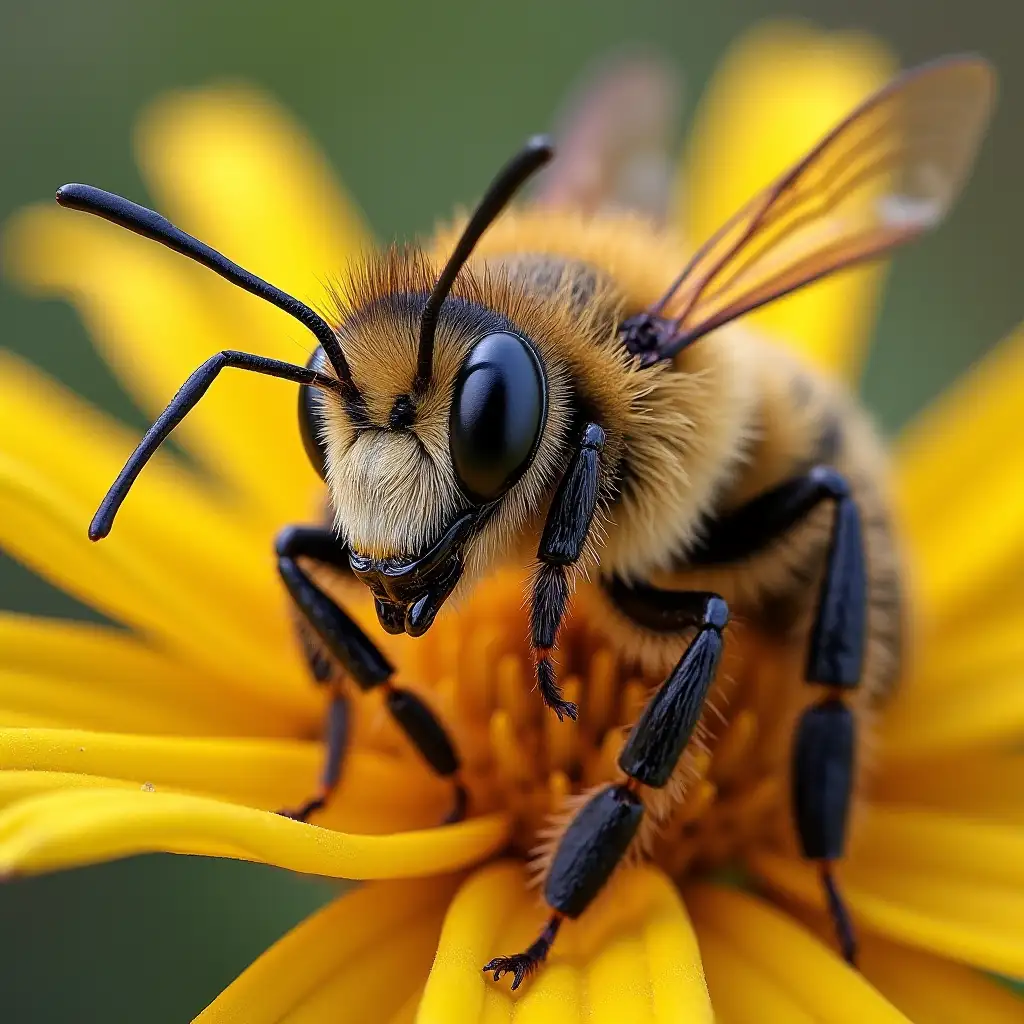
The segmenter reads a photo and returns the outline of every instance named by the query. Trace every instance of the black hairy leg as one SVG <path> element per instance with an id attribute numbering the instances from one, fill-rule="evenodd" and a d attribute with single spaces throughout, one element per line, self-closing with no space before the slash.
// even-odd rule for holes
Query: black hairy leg
<path id="1" fill-rule="evenodd" d="M 538 565 L 531 597 L 531 643 L 535 655 L 537 685 L 546 706 L 552 709 L 561 721 L 566 716 L 576 720 L 578 710 L 574 703 L 564 700 L 551 656 L 567 604 L 570 585 L 568 573 L 582 555 L 597 507 L 600 475 L 600 458 L 605 442 L 605 432 L 598 424 L 588 423 L 584 428 L 572 461 L 560 483 L 550 507 L 538 549 Z"/>
<path id="2" fill-rule="evenodd" d="M 855 964 L 856 944 L 852 923 L 834 875 L 834 863 L 842 858 L 845 848 L 847 823 L 855 773 L 856 725 L 853 713 L 839 697 L 830 696 L 805 710 L 799 721 L 794 740 L 792 763 L 792 806 L 802 855 L 817 865 L 825 898 L 842 954 L 849 964 Z"/>
<path id="3" fill-rule="evenodd" d="M 633 780 L 650 787 L 661 788 L 667 784 L 699 721 L 707 695 L 713 683 L 723 647 L 723 631 L 728 623 L 729 615 L 727 603 L 717 594 L 700 594 L 703 610 L 697 631 L 680 660 L 665 681 L 647 703 L 629 734 L 618 759 L 619 768 Z"/>
<path id="4" fill-rule="evenodd" d="M 665 786 L 694 732 L 714 678 L 723 645 L 722 633 L 728 621 L 728 605 L 719 595 L 662 593 L 677 606 L 676 622 L 697 625 L 697 631 L 678 664 L 649 702 L 633 727 L 619 757 L 619 766 L 628 778 L 626 782 L 606 786 L 596 792 L 575 815 L 561 837 L 545 881 L 544 898 L 555 914 L 554 920 L 578 918 L 600 892 L 628 850 L 641 823 L 645 808 L 636 790 L 640 784 L 654 788 Z M 541 937 L 522 954 L 494 959 L 483 970 L 494 970 L 496 981 L 507 970 L 515 973 L 513 988 L 546 956 L 554 936 L 549 934 L 550 924 Z M 646 587 L 646 598 L 660 592 Z M 694 624 L 693 613 L 698 607 L 701 611 Z"/>
<path id="5" fill-rule="evenodd" d="M 492 959 L 482 970 L 494 972 L 494 979 L 499 980 L 503 973 L 514 972 L 513 989 L 546 958 L 562 918 L 578 918 L 604 885 L 625 854 L 639 827 L 643 813 L 643 804 L 629 783 L 605 786 L 592 796 L 576 814 L 561 838 L 545 882 L 544 899 L 554 912 L 541 937 L 522 953 Z"/>
<path id="6" fill-rule="evenodd" d="M 712 521 L 701 543 L 687 555 L 687 565 L 726 565 L 745 561 L 779 539 L 824 501 L 833 501 L 835 509 L 823 580 L 818 596 L 810 638 L 805 673 L 806 681 L 827 686 L 856 687 L 861 679 L 867 622 L 867 573 L 861 517 L 847 481 L 837 470 L 819 465 L 806 474 L 780 484 L 737 509 Z"/>
<path id="7" fill-rule="evenodd" d="M 795 734 L 792 761 L 792 803 L 796 828 L 803 856 L 817 864 L 825 897 L 843 956 L 852 965 L 857 951 L 853 927 L 835 877 L 834 865 L 844 854 L 847 822 L 855 771 L 856 725 L 853 713 L 838 696 L 861 683 L 867 627 L 867 578 L 865 549 L 860 515 L 846 478 L 829 466 L 817 466 L 804 475 L 782 483 L 714 522 L 699 547 L 688 556 L 689 564 L 720 565 L 746 560 L 794 527 L 824 501 L 834 502 L 835 510 L 824 570 L 809 639 L 805 675 L 806 682 L 826 688 L 820 701 L 804 711 Z"/>
<path id="8" fill-rule="evenodd" d="M 349 572 L 348 550 L 330 531 L 322 527 L 290 526 L 281 531 L 276 540 L 279 573 L 302 619 L 302 634 L 315 680 L 334 679 L 325 667 L 325 654 L 339 664 L 343 672 L 362 692 L 381 687 L 385 692 L 385 705 L 396 723 L 435 774 L 453 782 L 453 805 L 444 823 L 452 823 L 465 817 L 469 796 L 460 778 L 461 762 L 447 731 L 427 704 L 412 691 L 393 685 L 394 667 L 352 618 L 316 583 L 297 561 L 301 557 Z M 336 683 L 331 682 L 334 694 L 327 721 L 327 757 L 319 792 L 295 811 L 285 811 L 286 816 L 303 818 L 322 807 L 339 780 L 347 740 L 348 705 Z"/>
<path id="9" fill-rule="evenodd" d="M 313 796 L 295 808 L 280 810 L 281 815 L 305 822 L 311 814 L 324 808 L 338 784 L 349 739 L 349 698 L 340 688 L 334 688 L 328 709 L 325 726 L 325 756 L 319 788 Z"/>

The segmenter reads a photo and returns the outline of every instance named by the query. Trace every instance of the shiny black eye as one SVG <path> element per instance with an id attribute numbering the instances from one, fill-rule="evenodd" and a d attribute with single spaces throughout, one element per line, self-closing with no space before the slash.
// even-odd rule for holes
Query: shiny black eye
<path id="1" fill-rule="evenodd" d="M 456 474 L 467 497 L 478 503 L 494 500 L 514 484 L 530 465 L 542 432 L 546 415 L 546 391 L 544 375 L 537 355 L 527 343 L 513 334 L 502 332 L 488 335 L 476 344 L 461 367 L 455 386 L 450 416 L 450 449 Z"/>
<path id="2" fill-rule="evenodd" d="M 326 446 L 323 440 L 323 421 L 321 413 L 322 396 L 314 387 L 301 386 L 299 390 L 298 413 L 300 434 L 307 454 L 315 470 L 322 479 L 326 480 Z M 316 369 L 322 366 L 324 358 L 322 349 L 318 348 L 311 357 L 307 364 L 311 368 Z"/>

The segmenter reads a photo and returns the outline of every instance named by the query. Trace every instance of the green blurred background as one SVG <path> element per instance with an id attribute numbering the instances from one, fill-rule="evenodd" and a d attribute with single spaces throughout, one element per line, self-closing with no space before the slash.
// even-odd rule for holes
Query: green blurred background
<path id="1" fill-rule="evenodd" d="M 644 43 L 680 64 L 690 108 L 728 43 L 758 20 L 781 15 L 808 18 L 824 28 L 867 28 L 889 43 L 905 66 L 945 52 L 973 49 L 988 54 L 1001 72 L 1001 103 L 974 180 L 949 222 L 935 237 L 897 258 L 864 386 L 870 403 L 891 431 L 1021 318 L 1019 245 L 1023 229 L 1024 75 L 1019 50 L 1024 34 L 1024 6 L 1017 0 L 737 0 L 687 3 L 652 0 L 522 1 L 434 0 L 430 3 L 242 2 L 119 0 L 0 3 L 0 222 L 22 204 L 48 198 L 63 180 L 88 180 L 136 198 L 146 196 L 129 151 L 132 125 L 139 109 L 164 90 L 226 77 L 248 79 L 273 93 L 309 127 L 383 239 L 425 231 L 456 202 L 473 197 L 516 142 L 549 124 L 559 99 L 589 61 L 627 43 Z M 330 884 L 255 866 L 190 858 L 147 857 L 0 888 L 0 1020 L 186 1022 L 259 952 L 332 893 Z M 63 303 L 31 301 L 0 284 L 0 343 L 22 353 L 139 429 L 145 422 L 95 356 L 81 323 Z M 0 555 L 0 606 L 75 617 L 90 614 Z"/>

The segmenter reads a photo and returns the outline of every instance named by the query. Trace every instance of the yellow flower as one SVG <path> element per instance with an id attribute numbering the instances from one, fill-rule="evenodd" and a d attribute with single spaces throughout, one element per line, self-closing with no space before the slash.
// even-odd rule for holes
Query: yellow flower
<path id="1" fill-rule="evenodd" d="M 565 925 L 547 965 L 516 994 L 480 972 L 487 959 L 532 942 L 544 913 L 525 878 L 524 856 L 566 796 L 610 775 L 618 742 L 651 680 L 629 679 L 588 629 L 584 599 L 567 630 L 566 690 L 583 705 L 580 723 L 557 723 L 530 691 L 520 580 L 499 575 L 422 639 L 381 638 L 403 679 L 439 710 L 462 750 L 475 813 L 462 824 L 437 828 L 450 799 L 368 695 L 362 700 L 341 787 L 315 826 L 272 814 L 307 797 L 317 777 L 324 698 L 305 677 L 270 554 L 277 527 L 315 515 L 317 487 L 295 430 L 294 391 L 252 376 L 221 380 L 174 436 L 199 465 L 193 472 L 167 454 L 153 460 L 106 543 L 89 545 L 85 525 L 136 438 L 27 365 L 5 355 L 0 390 L 0 544 L 32 568 L 132 631 L 2 615 L 0 631 L 0 872 L 23 875 L 153 850 L 252 859 L 303 872 L 371 881 L 322 910 L 266 953 L 199 1017 L 203 1021 L 606 1022 L 724 1021 L 1013 1021 L 1022 1015 L 1014 995 L 975 969 L 1024 976 L 1024 687 L 1024 594 L 1016 567 L 1024 550 L 1024 497 L 1017 393 L 1024 380 L 1024 335 L 1008 342 L 910 429 L 897 448 L 898 497 L 918 615 L 912 670 L 879 729 L 872 794 L 857 810 L 853 846 L 841 876 L 863 941 L 862 975 L 834 954 L 813 871 L 776 838 L 788 805 L 779 778 L 758 774 L 759 754 L 778 737 L 770 708 L 739 699 L 676 824 L 649 864 L 620 871 L 580 921 Z M 303 297 L 322 296 L 322 276 L 368 242 L 361 220 L 309 143 L 270 102 L 242 90 L 213 89 L 169 97 L 143 119 L 139 155 L 158 209 L 266 278 Z M 23 212 L 8 232 L 9 263 L 28 286 L 72 298 L 125 387 L 154 415 L 201 360 L 227 346 L 295 360 L 294 323 L 165 250 L 103 224 L 46 207 Z M 886 76 L 886 61 L 867 40 L 788 27 L 753 36 L 730 57 L 705 102 L 686 178 L 691 206 L 679 213 L 695 234 L 705 233 Z M 850 375 L 859 362 L 881 271 L 868 268 L 787 300 L 753 318 L 823 366 Z M 761 895 L 711 882 L 697 869 L 735 863 L 748 869 Z M 353 594 L 360 622 L 379 636 L 365 593 Z"/>

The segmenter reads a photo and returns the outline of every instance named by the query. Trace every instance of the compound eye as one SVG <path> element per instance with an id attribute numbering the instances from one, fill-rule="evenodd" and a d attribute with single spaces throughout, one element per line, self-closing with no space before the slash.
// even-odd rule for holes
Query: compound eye
<path id="1" fill-rule="evenodd" d="M 323 418 L 321 412 L 322 397 L 316 388 L 301 385 L 299 389 L 298 408 L 299 428 L 304 447 L 314 469 L 322 479 L 326 481 L 326 469 L 327 457 L 326 446 L 323 439 Z M 322 349 L 317 348 L 306 365 L 311 368 L 320 370 L 324 361 Z"/>
<path id="2" fill-rule="evenodd" d="M 492 501 L 509 489 L 524 473 L 533 459 L 546 419 L 546 391 L 544 375 L 537 355 L 525 341 L 509 332 L 489 334 L 476 344 L 461 367 L 455 386 L 450 416 L 450 448 L 454 467 L 464 493 L 477 504 Z"/>

